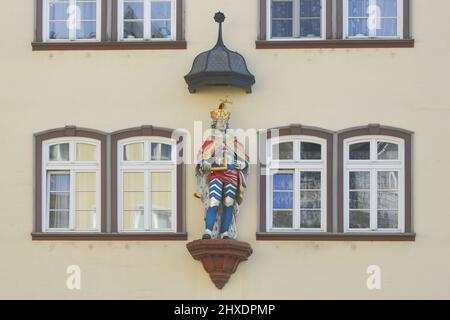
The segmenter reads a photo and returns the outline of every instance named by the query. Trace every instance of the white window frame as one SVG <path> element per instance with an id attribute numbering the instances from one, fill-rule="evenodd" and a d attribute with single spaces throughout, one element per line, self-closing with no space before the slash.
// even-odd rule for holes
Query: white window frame
<path id="1" fill-rule="evenodd" d="M 387 136 L 359 136 L 344 140 L 344 165 L 343 169 L 344 181 L 344 232 L 355 233 L 367 232 L 372 233 L 380 232 L 399 233 L 403 233 L 405 229 L 405 144 L 403 139 Z M 349 171 L 361 171 L 370 172 L 370 228 L 364 229 L 349 228 Z M 384 229 L 378 228 L 377 203 L 378 198 L 377 175 L 378 171 L 397 171 L 399 180 L 398 191 L 398 229 Z M 394 143 L 398 145 L 399 160 L 377 160 L 377 142 L 381 142 Z M 370 160 L 349 160 L 349 146 L 354 143 L 370 142 Z"/>
<path id="2" fill-rule="evenodd" d="M 118 39 L 121 41 L 131 41 L 129 42 L 138 41 L 174 41 L 176 38 L 176 0 L 159 0 L 162 2 L 171 2 L 171 38 L 152 38 L 151 33 L 151 4 L 152 0 L 135 0 L 135 2 L 144 2 L 144 38 L 130 39 L 124 37 L 124 21 L 123 14 L 124 4 L 125 0 L 118 0 L 118 18 L 117 16 L 118 24 Z M 132 2 L 134 0 L 126 0 Z"/>
<path id="3" fill-rule="evenodd" d="M 43 0 L 44 4 L 43 17 L 43 38 L 44 42 L 94 42 L 101 41 L 102 11 L 102 0 L 91 0 L 96 2 L 96 39 L 76 39 L 76 30 L 69 30 L 69 39 L 50 39 L 49 34 L 49 8 L 50 0 Z M 76 0 L 68 0 L 71 6 L 76 4 Z"/>
<path id="4" fill-rule="evenodd" d="M 118 200 L 118 230 L 122 233 L 174 233 L 177 229 L 177 175 L 176 152 L 176 140 L 162 137 L 134 137 L 118 141 L 117 163 L 119 164 L 117 173 L 118 177 L 118 188 L 117 192 Z M 144 173 L 144 230 L 123 230 L 123 201 L 123 177 L 124 173 Z M 168 229 L 155 229 L 152 225 L 151 198 L 151 181 L 150 177 L 152 172 L 171 172 L 172 176 L 172 203 L 172 213 L 171 222 L 172 228 Z M 161 161 L 151 160 L 151 143 L 162 143 L 171 145 L 172 149 L 171 156 L 171 160 Z M 138 143 L 144 143 L 143 151 L 144 161 L 124 161 L 124 146 Z"/>
<path id="5" fill-rule="evenodd" d="M 403 39 L 403 4 L 404 0 L 397 0 L 397 36 L 377 36 L 376 32 L 369 30 L 369 36 L 349 36 L 348 32 L 349 30 L 349 19 L 348 12 L 349 0 L 344 0 L 343 5 L 343 29 L 344 38 L 349 39 Z M 376 5 L 376 0 L 369 0 L 369 6 Z"/>
<path id="6" fill-rule="evenodd" d="M 326 37 L 326 25 L 327 21 L 326 16 L 326 0 L 321 0 L 321 37 L 300 37 L 300 0 L 292 0 L 293 4 L 293 37 L 272 37 L 272 23 L 271 4 L 272 0 L 266 0 L 267 2 L 266 6 L 267 10 L 266 14 L 267 20 L 267 28 L 266 33 L 270 41 L 305 41 L 324 40 Z M 281 1 L 288 1 L 286 0 L 278 0 Z"/>
<path id="7" fill-rule="evenodd" d="M 327 147 L 327 141 L 321 138 L 310 136 L 285 136 L 269 139 L 266 144 L 267 156 L 267 166 L 265 178 L 266 180 L 266 221 L 268 221 L 266 228 L 268 232 L 306 232 L 304 233 L 326 232 L 327 228 L 327 206 L 332 204 L 327 203 Z M 310 171 L 321 172 L 321 228 L 301 228 L 300 190 L 300 173 Z M 294 171 L 293 192 L 294 196 L 293 211 L 293 228 L 273 228 L 273 211 L 272 207 L 273 199 L 273 174 L 287 170 Z M 321 160 L 300 160 L 300 148 L 301 142 L 307 142 L 321 144 Z M 293 142 L 293 160 L 274 160 L 272 156 L 273 146 L 284 142 Z"/>
<path id="8" fill-rule="evenodd" d="M 100 232 L 101 222 L 101 214 L 102 210 L 101 205 L 101 142 L 97 140 L 85 138 L 78 138 L 74 137 L 69 139 L 65 138 L 57 138 L 44 141 L 42 145 L 42 191 L 42 224 L 44 232 Z M 96 224 L 94 229 L 80 230 L 82 229 L 75 229 L 76 219 L 76 173 L 90 173 L 96 173 Z M 49 228 L 49 217 L 50 181 L 49 177 L 51 173 L 60 172 L 63 171 L 70 172 L 70 189 L 69 212 L 69 228 Z M 76 147 L 77 143 L 93 145 L 96 146 L 96 161 L 76 161 Z M 50 147 L 54 145 L 69 143 L 69 161 L 51 161 L 49 158 Z"/>

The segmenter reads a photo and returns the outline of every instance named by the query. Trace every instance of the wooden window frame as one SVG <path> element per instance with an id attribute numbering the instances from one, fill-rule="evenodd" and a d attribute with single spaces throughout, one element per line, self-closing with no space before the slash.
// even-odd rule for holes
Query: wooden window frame
<path id="1" fill-rule="evenodd" d="M 109 3 L 108 0 L 97 0 L 101 2 L 101 32 L 100 41 L 45 41 L 44 32 L 44 0 L 35 0 L 36 5 L 35 14 L 36 12 L 35 23 L 35 38 L 31 45 L 33 51 L 61 51 L 80 50 L 84 51 L 111 50 L 172 50 L 187 49 L 187 44 L 184 38 L 184 0 L 175 0 L 175 10 L 176 22 L 174 22 L 176 26 L 174 32 L 175 37 L 170 40 L 155 40 L 149 41 L 145 40 L 139 41 L 119 41 L 118 36 L 118 0 L 113 0 Z"/>
<path id="2" fill-rule="evenodd" d="M 121 192 L 118 188 L 119 184 L 118 177 L 119 167 L 118 158 L 120 153 L 118 149 L 121 141 L 134 138 L 144 138 L 148 139 L 155 138 L 159 138 L 172 139 L 173 131 L 175 130 L 150 126 L 144 126 L 140 128 L 133 128 L 116 132 L 111 135 L 111 197 L 111 232 L 116 233 L 120 233 L 119 226 L 119 210 L 118 193 Z M 182 237 L 187 238 L 185 231 L 184 220 L 184 185 L 185 163 L 177 163 L 175 171 L 176 179 L 176 230 L 173 232 L 163 232 L 159 233 L 153 232 L 144 232 L 139 234 L 128 232 L 122 234 L 129 237 L 146 235 L 150 238 L 154 237 L 159 239 L 178 240 Z M 177 147 L 176 151 L 176 155 L 182 158 L 184 150 Z M 182 145 L 182 137 L 176 141 L 176 146 Z"/>
<path id="3" fill-rule="evenodd" d="M 117 194 L 118 222 L 118 232 L 129 233 L 133 233 L 137 230 L 127 230 L 123 229 L 123 224 L 122 220 L 124 215 L 124 210 L 123 206 L 124 196 L 123 175 L 127 172 L 140 173 L 144 174 L 144 230 L 138 230 L 138 232 L 150 232 L 172 233 L 177 231 L 177 201 L 178 187 L 176 179 L 176 153 L 177 143 L 174 139 L 151 136 L 147 137 L 134 137 L 118 141 L 117 159 L 118 169 L 116 173 L 118 190 Z M 160 230 L 152 228 L 151 217 L 151 187 L 150 178 L 153 172 L 170 172 L 171 176 L 172 194 L 171 205 L 172 211 L 171 222 L 172 228 L 169 230 Z M 159 143 L 171 145 L 171 161 L 157 161 L 149 159 L 151 147 L 151 143 Z M 128 144 L 143 143 L 143 153 L 144 159 L 137 161 L 123 161 L 123 148 Z"/>
<path id="4" fill-rule="evenodd" d="M 33 234 L 60 234 L 56 232 L 48 232 L 43 225 L 43 217 L 47 215 L 43 211 L 43 198 L 46 190 L 43 190 L 43 170 L 47 169 L 43 161 L 44 151 L 47 141 L 58 139 L 69 141 L 74 138 L 85 138 L 97 141 L 100 147 L 99 153 L 100 157 L 98 160 L 100 167 L 99 171 L 100 177 L 100 186 L 97 187 L 100 189 L 100 225 L 99 232 L 107 232 L 107 170 L 106 166 L 107 156 L 107 135 L 98 131 L 73 127 L 68 127 L 61 129 L 57 129 L 35 134 L 34 138 L 35 156 L 35 166 L 34 170 L 35 174 L 34 183 L 35 192 L 34 209 L 34 225 Z M 91 235 L 95 232 L 88 232 L 86 233 Z M 65 233 L 74 236 L 77 234 Z"/>
<path id="5" fill-rule="evenodd" d="M 325 229 L 319 233 L 323 233 L 332 232 L 333 228 L 333 208 L 332 204 L 333 198 L 333 180 L 332 176 L 333 172 L 333 134 L 328 131 L 322 129 L 309 127 L 304 127 L 300 125 L 292 125 L 285 127 L 279 127 L 262 131 L 259 135 L 259 153 L 260 159 L 265 159 L 264 163 L 260 161 L 258 170 L 259 174 L 259 225 L 257 239 L 262 240 L 267 236 L 273 239 L 273 235 L 282 240 L 287 239 L 293 236 L 311 235 L 312 231 L 301 231 L 277 232 L 269 231 L 270 222 L 267 221 L 269 215 L 268 208 L 268 197 L 272 196 L 268 194 L 269 190 L 267 170 L 271 170 L 267 162 L 269 152 L 267 149 L 272 138 L 279 137 L 295 137 L 295 140 L 302 140 L 302 138 L 313 138 L 310 141 L 319 139 L 323 142 L 322 146 L 326 145 L 326 148 L 322 148 L 322 156 L 326 156 L 326 163 L 324 169 L 326 173 L 326 196 L 323 200 L 323 203 L 326 203 L 326 210 L 324 215 L 326 223 L 324 225 Z"/>
<path id="6" fill-rule="evenodd" d="M 404 213 L 404 226 L 402 229 L 403 232 L 392 232 L 400 235 L 405 234 L 411 234 L 413 229 L 412 222 L 412 134 L 414 133 L 404 130 L 400 130 L 395 128 L 385 127 L 378 125 L 369 125 L 369 126 L 341 131 L 338 135 L 338 191 L 337 195 L 338 209 L 338 232 L 343 232 L 352 233 L 346 230 L 345 225 L 345 212 L 344 208 L 345 190 L 344 184 L 345 160 L 345 141 L 352 138 L 372 136 L 375 137 L 390 137 L 403 142 L 404 155 L 403 156 L 403 167 L 404 177 L 403 181 L 404 185 L 403 196 L 404 203 L 402 204 Z M 366 233 L 370 234 L 370 231 Z"/>
<path id="7" fill-rule="evenodd" d="M 300 40 L 296 39 L 288 40 L 271 40 L 268 33 L 268 13 L 267 0 L 259 0 L 259 36 L 256 42 L 256 49 L 328 49 L 351 48 L 413 48 L 415 44 L 414 39 L 411 38 L 410 27 L 410 17 L 411 13 L 410 6 L 410 0 L 403 0 L 403 35 L 402 39 L 383 38 L 357 39 L 343 39 L 343 0 L 326 0 L 326 40 Z M 333 4 L 335 8 L 336 16 L 333 16 Z M 335 25 L 335 31 L 333 34 L 333 22 Z"/>

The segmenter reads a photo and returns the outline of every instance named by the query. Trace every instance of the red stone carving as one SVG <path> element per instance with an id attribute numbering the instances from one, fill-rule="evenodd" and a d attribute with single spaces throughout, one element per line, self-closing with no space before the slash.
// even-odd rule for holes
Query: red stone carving
<path id="1" fill-rule="evenodd" d="M 187 248 L 194 259 L 202 262 L 204 268 L 209 274 L 211 279 L 218 289 L 222 289 L 228 281 L 230 277 L 236 270 L 241 261 L 246 261 L 253 251 L 249 243 L 233 240 L 197 240 L 187 244 Z"/>

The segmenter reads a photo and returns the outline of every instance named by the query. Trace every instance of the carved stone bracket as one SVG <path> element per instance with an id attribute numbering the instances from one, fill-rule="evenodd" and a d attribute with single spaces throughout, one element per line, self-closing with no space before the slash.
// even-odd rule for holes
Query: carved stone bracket
<path id="1" fill-rule="evenodd" d="M 211 279 L 218 289 L 222 289 L 228 281 L 230 277 L 236 270 L 241 261 L 246 261 L 253 251 L 249 243 L 232 240 L 197 240 L 187 244 L 187 248 L 194 259 L 202 262 L 204 268 L 209 274 Z"/>

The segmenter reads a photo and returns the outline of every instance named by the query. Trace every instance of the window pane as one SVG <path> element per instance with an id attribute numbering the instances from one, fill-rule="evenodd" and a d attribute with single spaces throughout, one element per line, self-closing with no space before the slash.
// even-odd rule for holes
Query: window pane
<path id="1" fill-rule="evenodd" d="M 151 146 L 151 160 L 160 161 L 166 161 L 171 160 L 172 146 L 168 144 L 158 143 L 152 143 Z"/>
<path id="2" fill-rule="evenodd" d="M 67 211 L 51 211 L 49 214 L 49 228 L 69 228 L 69 212 Z"/>
<path id="3" fill-rule="evenodd" d="M 124 19 L 128 20 L 129 19 L 144 19 L 144 3 L 142 2 L 131 2 L 125 1 L 124 4 L 124 9 L 123 11 L 124 15 Z"/>
<path id="4" fill-rule="evenodd" d="M 350 18 L 348 22 L 348 35 L 352 37 L 366 37 L 369 35 L 368 26 L 368 19 L 366 18 Z"/>
<path id="5" fill-rule="evenodd" d="M 66 20 L 62 22 L 50 22 L 49 25 L 49 33 L 48 35 L 49 39 L 68 39 L 69 37 L 69 31 Z"/>
<path id="6" fill-rule="evenodd" d="M 349 180 L 350 189 L 353 190 L 369 190 L 370 188 L 370 172 L 350 172 L 349 174 L 350 182 Z"/>
<path id="7" fill-rule="evenodd" d="M 143 22 L 132 22 L 126 21 L 128 22 L 124 22 L 124 30 L 123 35 L 124 33 L 124 38 L 133 39 L 142 39 L 144 34 L 144 26 Z"/>
<path id="8" fill-rule="evenodd" d="M 172 227 L 172 220 L 171 222 L 172 216 L 171 211 L 161 210 L 153 210 L 152 213 L 152 223 L 153 229 L 171 229 Z"/>
<path id="9" fill-rule="evenodd" d="M 300 22 L 300 36 L 303 37 L 311 38 L 316 37 L 321 37 L 321 20 L 319 19 L 301 19 Z"/>
<path id="10" fill-rule="evenodd" d="M 397 19 L 387 18 L 383 18 L 382 20 L 381 18 L 379 25 L 379 29 L 377 28 L 376 36 L 380 36 L 389 37 L 393 37 L 397 36 Z"/>
<path id="11" fill-rule="evenodd" d="M 169 172 L 153 172 L 152 174 L 151 172 L 152 180 L 152 191 L 171 191 L 172 189 L 172 174 Z"/>
<path id="12" fill-rule="evenodd" d="M 89 229 L 89 230 L 97 228 L 96 227 L 96 212 L 94 211 L 77 211 L 76 216 L 76 229 L 81 230 L 85 229 L 83 230 Z"/>
<path id="13" fill-rule="evenodd" d="M 77 145 L 77 161 L 95 161 L 96 159 L 96 147 L 95 145 L 79 143 Z"/>
<path id="14" fill-rule="evenodd" d="M 321 226 L 321 211 L 319 210 L 301 210 L 301 228 L 320 228 Z"/>
<path id="15" fill-rule="evenodd" d="M 301 0 L 300 3 L 300 16 L 301 18 L 308 17 L 320 17 L 321 15 L 321 0 Z"/>
<path id="16" fill-rule="evenodd" d="M 123 229 L 126 230 L 143 230 L 144 228 L 144 211 L 142 210 L 140 211 L 125 211 L 123 215 Z"/>
<path id="17" fill-rule="evenodd" d="M 292 0 L 290 1 L 272 1 L 272 18 L 292 18 L 293 16 L 293 4 Z"/>
<path id="18" fill-rule="evenodd" d="M 273 20 L 272 23 L 272 37 L 276 38 L 277 37 L 292 37 L 293 33 L 292 20 Z"/>
<path id="19" fill-rule="evenodd" d="M 321 192 L 319 191 L 301 191 L 300 194 L 301 195 L 300 199 L 300 203 L 301 209 L 320 209 L 321 207 Z"/>
<path id="20" fill-rule="evenodd" d="M 360 143 L 355 143 L 350 145 L 349 148 L 349 159 L 352 160 L 370 160 L 370 142 L 364 142 Z"/>
<path id="21" fill-rule="evenodd" d="M 381 160 L 399 160 L 398 144 L 383 142 L 379 142 L 377 143 L 377 147 L 378 159 Z"/>
<path id="22" fill-rule="evenodd" d="M 154 19 L 171 19 L 171 2 L 165 1 L 152 1 L 151 8 L 151 18 Z"/>
<path id="23" fill-rule="evenodd" d="M 77 5 L 79 9 L 80 16 L 80 20 L 96 20 L 96 13 L 97 15 L 96 8 L 96 3 L 95 1 L 91 2 L 85 2 L 77 1 Z"/>
<path id="24" fill-rule="evenodd" d="M 273 214 L 273 227 L 276 228 L 292 228 L 293 226 L 293 218 L 292 211 L 274 211 Z"/>
<path id="25" fill-rule="evenodd" d="M 85 21 L 81 21 L 79 24 L 79 28 L 77 30 L 76 35 L 77 39 L 95 39 L 97 34 L 96 35 L 96 30 L 97 26 L 96 22 Z"/>
<path id="26" fill-rule="evenodd" d="M 170 192 L 152 192 L 152 210 L 168 210 L 170 211 L 172 207 L 172 193 Z"/>
<path id="27" fill-rule="evenodd" d="M 293 188 L 293 174 L 289 174 L 288 173 L 284 174 L 274 174 L 273 177 L 273 190 L 292 190 Z"/>
<path id="28" fill-rule="evenodd" d="M 348 3 L 348 16 L 351 17 L 366 17 L 368 16 L 368 12 L 369 0 L 349 0 Z"/>
<path id="29" fill-rule="evenodd" d="M 352 209 L 370 209 L 370 192 L 362 191 L 350 191 L 349 196 L 349 208 Z"/>
<path id="30" fill-rule="evenodd" d="M 274 160 L 292 160 L 293 158 L 293 142 L 282 142 L 284 143 L 275 144 L 273 145 L 273 149 L 272 151 Z"/>
<path id="31" fill-rule="evenodd" d="M 381 17 L 397 17 L 397 0 L 377 0 L 377 5 L 379 8 Z"/>
<path id="32" fill-rule="evenodd" d="M 77 192 L 76 207 L 77 210 L 83 210 L 96 211 L 96 192 Z"/>
<path id="33" fill-rule="evenodd" d="M 303 190 L 307 189 L 312 190 L 320 190 L 321 188 L 321 172 L 301 172 L 301 181 L 300 188 Z"/>
<path id="34" fill-rule="evenodd" d="M 123 174 L 124 186 L 124 190 L 127 191 L 144 191 L 144 173 L 142 172 L 136 172 L 138 173 L 132 172 L 127 172 Z"/>
<path id="35" fill-rule="evenodd" d="M 124 210 L 130 210 L 135 211 L 144 210 L 144 192 L 124 192 L 124 202 L 123 207 L 124 205 Z"/>
<path id="36" fill-rule="evenodd" d="M 370 228 L 370 212 L 368 211 L 350 211 L 350 214 L 349 227 L 353 229 L 365 229 Z"/>
<path id="37" fill-rule="evenodd" d="M 70 190 L 70 177 L 69 173 L 65 173 L 63 174 L 51 174 L 50 177 L 50 191 L 64 191 L 69 192 Z"/>
<path id="38" fill-rule="evenodd" d="M 391 210 L 398 209 L 398 192 L 384 191 L 382 192 L 378 192 L 378 209 L 385 210 Z"/>
<path id="39" fill-rule="evenodd" d="M 77 173 L 76 176 L 77 187 L 77 191 L 96 191 L 96 184 L 97 186 L 96 179 L 96 173 L 94 172 L 87 172 L 85 173 Z"/>
<path id="40" fill-rule="evenodd" d="M 273 192 L 273 209 L 292 209 L 293 207 L 293 193 L 291 192 Z"/>
<path id="41" fill-rule="evenodd" d="M 320 160 L 321 158 L 321 145 L 319 144 L 306 142 L 302 142 L 301 145 L 301 159 L 304 160 Z"/>
<path id="42" fill-rule="evenodd" d="M 56 20 L 67 21 L 68 17 L 68 11 L 69 3 L 60 1 L 56 2 L 57 1 L 53 1 L 49 3 L 49 20 Z"/>
<path id="43" fill-rule="evenodd" d="M 151 37 L 154 38 L 170 38 L 171 36 L 171 22 L 169 21 L 163 21 L 154 20 L 151 24 Z"/>
<path id="44" fill-rule="evenodd" d="M 59 144 L 50 146 L 49 151 L 49 160 L 52 161 L 69 161 L 69 143 L 65 143 L 63 144 Z"/>
<path id="45" fill-rule="evenodd" d="M 378 228 L 385 229 L 397 229 L 398 227 L 398 211 L 394 210 L 387 211 L 383 210 L 379 210 L 378 213 Z"/>
<path id="46" fill-rule="evenodd" d="M 381 171 L 377 173 L 378 177 L 378 189 L 381 190 L 397 190 L 399 185 L 398 180 L 398 172 L 392 171 Z"/>
<path id="47" fill-rule="evenodd" d="M 69 202 L 70 196 L 69 192 L 60 192 L 54 193 L 56 192 L 51 192 L 50 195 L 50 200 L 49 209 L 52 210 L 69 210 Z"/>
<path id="48" fill-rule="evenodd" d="M 129 144 L 124 146 L 124 160 L 127 161 L 143 161 L 144 159 L 143 154 L 143 150 L 144 146 L 143 143 L 135 143 L 133 144 Z"/>

